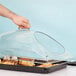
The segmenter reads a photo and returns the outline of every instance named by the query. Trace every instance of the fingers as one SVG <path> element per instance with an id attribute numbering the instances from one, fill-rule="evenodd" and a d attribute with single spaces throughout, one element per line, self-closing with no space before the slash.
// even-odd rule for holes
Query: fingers
<path id="1" fill-rule="evenodd" d="M 23 26 L 25 27 L 23 28 L 30 28 L 30 24 L 28 23 L 23 22 L 22 25 Z"/>
<path id="2" fill-rule="evenodd" d="M 21 25 L 19 25 L 19 28 L 24 29 L 25 27 Z"/>
<path id="3" fill-rule="evenodd" d="M 26 29 L 24 28 L 29 29 L 30 28 L 30 24 L 25 22 L 22 22 L 19 26 L 19 28 Z"/>
<path id="4" fill-rule="evenodd" d="M 27 26 L 27 28 L 30 28 L 30 24 L 28 19 L 24 20 L 23 21 L 23 26 Z"/>
<path id="5" fill-rule="evenodd" d="M 29 23 L 29 20 L 25 18 L 24 18 L 23 22 L 28 23 Z"/>
<path id="6" fill-rule="evenodd" d="M 30 27 L 30 25 L 29 20 L 21 16 L 15 16 L 13 20 L 14 23 L 19 26 L 19 28 L 25 29 L 29 29 Z"/>

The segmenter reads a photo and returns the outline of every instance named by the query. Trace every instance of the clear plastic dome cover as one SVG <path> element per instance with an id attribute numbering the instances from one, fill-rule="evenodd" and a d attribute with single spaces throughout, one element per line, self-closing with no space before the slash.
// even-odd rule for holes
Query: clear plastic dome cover
<path id="1" fill-rule="evenodd" d="M 64 47 L 58 42 L 54 39 L 46 34 L 38 31 L 34 32 L 27 29 L 23 30 L 19 30 L 7 33 L 1 34 L 0 37 L 0 57 L 7 55 L 13 56 L 24 57 L 39 59 L 44 59 L 48 60 L 55 59 L 64 59 L 65 54 L 67 57 L 67 52 L 66 52 Z"/>

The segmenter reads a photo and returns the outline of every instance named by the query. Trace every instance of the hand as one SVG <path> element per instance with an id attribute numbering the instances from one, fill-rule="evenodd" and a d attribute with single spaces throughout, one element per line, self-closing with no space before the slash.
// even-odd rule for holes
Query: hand
<path id="1" fill-rule="evenodd" d="M 16 16 L 13 17 L 12 20 L 15 24 L 19 26 L 19 28 L 25 29 L 29 29 L 30 28 L 30 24 L 28 19 L 21 16 L 16 15 Z"/>

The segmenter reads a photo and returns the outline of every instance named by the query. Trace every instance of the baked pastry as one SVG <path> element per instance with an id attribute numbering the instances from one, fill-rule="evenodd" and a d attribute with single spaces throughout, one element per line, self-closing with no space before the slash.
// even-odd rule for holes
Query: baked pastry
<path id="1" fill-rule="evenodd" d="M 1 63 L 1 58 L 0 60 L 0 65 Z"/>
<path id="2" fill-rule="evenodd" d="M 16 56 L 11 57 L 7 56 L 4 56 L 3 61 L 2 59 L 1 64 L 5 64 L 12 65 L 17 65 L 18 64 L 18 60 Z"/>
<path id="3" fill-rule="evenodd" d="M 12 55 L 11 60 L 16 60 L 14 61 L 18 60 L 17 56 L 13 56 Z"/>
<path id="4" fill-rule="evenodd" d="M 18 63 L 18 58 L 16 56 L 12 56 L 11 58 L 11 62 L 15 64 L 13 65 L 17 65 Z"/>
<path id="5" fill-rule="evenodd" d="M 38 66 L 39 67 L 51 67 L 57 64 L 45 63 Z"/>
<path id="6" fill-rule="evenodd" d="M 3 60 L 7 61 L 10 60 L 10 56 L 6 55 L 7 56 L 4 56 Z"/>
<path id="7" fill-rule="evenodd" d="M 3 61 L 0 63 L 10 65 L 14 65 L 14 63 L 10 61 Z"/>
<path id="8" fill-rule="evenodd" d="M 34 61 L 34 59 L 23 58 L 19 58 L 19 63 L 20 65 L 29 66 L 35 66 Z"/>

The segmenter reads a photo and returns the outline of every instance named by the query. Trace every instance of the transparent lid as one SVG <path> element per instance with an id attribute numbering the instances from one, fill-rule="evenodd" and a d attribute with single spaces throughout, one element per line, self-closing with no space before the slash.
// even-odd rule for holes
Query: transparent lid
<path id="1" fill-rule="evenodd" d="M 69 58 L 69 53 L 66 51 L 65 50 L 64 46 L 62 45 L 54 39 L 48 35 L 42 32 L 37 31 L 35 32 L 31 31 L 28 29 L 22 29 L 20 30 L 19 30 L 11 32 L 5 33 L 0 35 L 0 57 L 2 57 L 6 55 L 15 56 L 21 57 L 25 57 L 37 59 L 49 60 L 54 59 L 59 60 L 63 60 Z"/>

